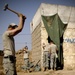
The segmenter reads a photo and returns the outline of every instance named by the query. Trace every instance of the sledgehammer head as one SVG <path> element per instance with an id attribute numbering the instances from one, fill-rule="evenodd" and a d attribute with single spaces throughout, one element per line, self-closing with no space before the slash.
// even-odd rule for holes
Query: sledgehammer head
<path id="1" fill-rule="evenodd" d="M 8 4 L 5 4 L 4 9 L 2 10 L 6 11 L 8 8 Z"/>

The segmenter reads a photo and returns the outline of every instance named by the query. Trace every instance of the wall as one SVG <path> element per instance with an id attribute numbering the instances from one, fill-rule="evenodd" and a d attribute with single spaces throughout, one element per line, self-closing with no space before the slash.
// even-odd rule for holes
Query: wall
<path id="1" fill-rule="evenodd" d="M 35 61 L 35 63 L 39 60 L 41 59 L 41 28 L 40 30 L 41 25 L 40 22 L 39 24 L 33 32 L 32 35 L 32 61 Z"/>
<path id="2" fill-rule="evenodd" d="M 45 29 L 44 31 L 43 28 L 46 29 L 44 27 L 42 28 L 43 23 L 42 22 L 41 15 L 48 16 L 54 15 L 54 14 L 58 13 L 58 14 L 61 19 L 63 23 L 67 23 L 68 25 L 65 32 L 63 36 L 64 36 L 63 39 L 64 39 L 63 46 L 63 53 L 64 57 L 63 55 L 64 61 L 64 69 L 70 69 L 68 68 L 73 69 L 74 69 L 75 65 L 75 51 L 74 53 L 75 47 L 75 43 L 73 43 L 65 42 L 65 38 L 68 39 L 75 39 L 75 32 L 74 34 L 75 30 L 75 7 L 68 6 L 58 5 L 54 5 L 50 4 L 42 3 L 36 12 L 33 18 L 30 27 L 31 25 L 31 31 L 32 37 L 33 38 L 34 35 L 38 40 L 37 41 L 39 43 L 36 43 L 36 41 L 35 42 L 32 38 L 32 48 L 33 55 L 34 59 L 33 57 L 34 60 L 38 58 L 37 57 L 35 53 L 36 53 L 36 50 L 37 44 L 40 44 L 38 46 L 39 50 L 38 48 L 37 52 L 39 52 L 39 54 L 42 54 L 38 57 L 40 58 L 41 56 L 41 63 L 42 61 L 42 56 L 43 53 L 42 50 L 43 52 L 42 47 L 43 40 L 46 44 L 47 43 L 46 39 L 47 37 L 45 37 L 45 35 L 47 33 Z M 39 31 L 40 28 L 42 30 L 38 33 L 40 34 L 36 34 L 35 33 Z M 41 26 L 38 25 L 41 23 Z M 39 39 L 38 36 L 38 35 L 39 35 Z M 44 36 L 45 38 L 43 39 Z M 34 47 L 35 44 L 35 49 Z"/>
<path id="3" fill-rule="evenodd" d="M 75 32 L 74 34 L 75 30 L 75 26 L 74 28 L 73 25 L 72 26 L 67 28 L 64 34 L 64 38 L 63 47 L 64 53 L 63 51 L 64 57 L 64 68 L 67 69 L 72 69 L 70 70 L 75 69 Z M 74 25 L 75 25 L 75 24 L 74 23 Z"/>

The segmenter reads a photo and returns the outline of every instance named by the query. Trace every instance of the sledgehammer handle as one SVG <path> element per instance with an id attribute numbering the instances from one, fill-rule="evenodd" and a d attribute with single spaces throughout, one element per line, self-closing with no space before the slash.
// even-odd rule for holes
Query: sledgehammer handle
<path id="1" fill-rule="evenodd" d="M 18 15 L 19 14 L 15 11 L 9 8 L 6 8 L 9 10 L 14 13 Z"/>
<path id="2" fill-rule="evenodd" d="M 18 15 L 19 13 L 9 8 L 6 8 L 9 10 L 14 13 Z M 26 17 L 24 15 L 23 17 L 26 19 Z"/>

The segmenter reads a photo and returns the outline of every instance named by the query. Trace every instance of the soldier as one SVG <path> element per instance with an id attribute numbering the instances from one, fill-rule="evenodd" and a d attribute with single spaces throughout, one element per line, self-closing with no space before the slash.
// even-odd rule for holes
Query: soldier
<path id="1" fill-rule="evenodd" d="M 54 41 L 50 41 L 49 54 L 50 52 L 50 66 L 52 71 L 53 69 L 56 70 L 56 64 L 57 52 L 57 46 L 52 42 Z"/>
<path id="2" fill-rule="evenodd" d="M 5 73 L 5 75 L 17 75 L 16 70 L 16 60 L 15 53 L 15 49 L 14 36 L 21 32 L 24 26 L 24 23 L 26 18 L 23 14 L 19 13 L 17 13 L 17 14 L 19 18 L 19 22 L 18 27 L 16 24 L 12 23 L 8 26 L 8 29 L 4 32 L 2 36 L 3 42 L 3 46 L 4 50 L 3 48 L 4 55 L 3 60 L 3 65 Z"/>
<path id="3" fill-rule="evenodd" d="M 24 48 L 24 59 L 26 70 L 30 69 L 29 68 L 29 56 L 28 47 L 26 45 Z"/>
<path id="4" fill-rule="evenodd" d="M 44 62 L 44 71 L 47 70 L 48 70 L 49 66 L 49 52 L 48 47 L 49 49 L 49 44 L 47 44 L 44 51 L 44 58 L 43 56 Z"/>

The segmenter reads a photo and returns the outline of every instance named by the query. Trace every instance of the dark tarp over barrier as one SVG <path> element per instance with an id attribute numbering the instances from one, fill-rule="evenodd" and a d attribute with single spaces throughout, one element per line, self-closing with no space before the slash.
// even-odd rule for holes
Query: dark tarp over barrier
<path id="1" fill-rule="evenodd" d="M 58 14 L 56 14 L 52 16 L 43 16 L 42 14 L 42 19 L 45 27 L 48 34 L 48 35 L 53 42 L 57 45 L 58 49 L 58 57 L 60 64 L 63 64 L 63 51 L 61 47 L 63 42 L 63 34 L 67 26 L 67 24 L 64 24 L 61 20 Z"/>

